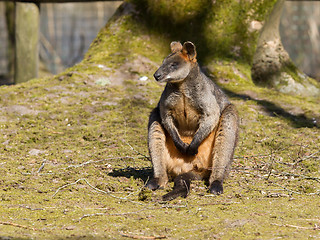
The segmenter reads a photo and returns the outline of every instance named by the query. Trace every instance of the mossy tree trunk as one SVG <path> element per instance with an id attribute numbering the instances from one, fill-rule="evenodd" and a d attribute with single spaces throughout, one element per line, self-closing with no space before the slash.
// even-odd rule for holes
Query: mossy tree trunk
<path id="1" fill-rule="evenodd" d="M 279 31 L 279 27 L 281 15 L 285 0 L 278 0 L 273 9 L 262 29 L 258 41 L 257 47 L 253 57 L 252 72 L 252 78 L 254 82 L 261 85 L 274 87 L 281 92 L 306 96 L 313 95 L 319 95 L 319 90 L 316 86 L 315 82 L 299 71 L 290 58 L 288 54 L 285 50 L 282 44 Z"/>
<path id="2" fill-rule="evenodd" d="M 282 9 L 284 5 L 285 0 L 279 0 L 275 5 L 272 11 L 262 29 L 261 32 L 253 59 L 252 70 L 252 77 L 255 82 L 262 84 L 272 84 L 272 78 L 280 72 L 282 68 L 291 64 L 291 62 L 288 53 L 284 49 L 282 45 L 279 32 L 279 28 L 280 20 Z"/>
<path id="3" fill-rule="evenodd" d="M 240 0 L 178 0 L 174 1 L 164 0 L 126 0 L 108 24 L 101 32 L 93 43 L 87 54 L 87 61 L 101 61 L 101 57 L 110 62 L 133 61 L 138 53 L 158 63 L 169 52 L 169 42 L 178 40 L 182 42 L 188 40 L 194 42 L 197 47 L 198 55 L 198 60 L 202 65 L 206 65 L 214 78 L 218 79 L 222 68 L 230 68 L 230 63 L 246 66 L 235 70 L 240 76 L 251 75 L 243 71 L 250 71 L 252 66 L 252 75 L 255 82 L 275 88 L 280 91 L 303 95 L 315 95 L 319 93 L 316 82 L 299 73 L 283 48 L 280 40 L 278 26 L 284 0 L 256 0 L 252 1 Z M 295 87 L 293 91 L 288 91 L 288 81 L 283 84 L 282 78 L 288 79 L 288 76 L 292 76 L 290 82 L 298 82 L 300 87 Z M 275 51 L 276 56 L 272 56 L 272 59 L 266 59 L 273 46 L 282 51 Z M 104 44 L 104 52 L 99 51 L 101 44 Z M 274 40 L 274 44 L 268 44 L 266 48 L 264 44 Z M 220 71 L 215 70 L 218 65 Z M 269 65 L 269 61 L 275 62 Z M 229 77 L 226 73 L 224 78 Z M 272 39 L 268 39 L 269 35 Z"/>
<path id="4" fill-rule="evenodd" d="M 39 17 L 40 19 L 39 10 L 39 6 L 34 3 L 30 3 L 16 2 L 15 5 L 15 73 L 14 80 L 15 78 L 15 83 L 19 83 L 27 81 L 38 76 L 39 52 Z"/>

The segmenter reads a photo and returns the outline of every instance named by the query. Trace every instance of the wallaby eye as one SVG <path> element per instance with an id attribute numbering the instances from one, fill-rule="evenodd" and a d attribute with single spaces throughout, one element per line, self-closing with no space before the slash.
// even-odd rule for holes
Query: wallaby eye
<path id="1" fill-rule="evenodd" d="M 180 64 L 178 62 L 174 62 L 172 63 L 171 63 L 170 67 L 175 68 Z"/>

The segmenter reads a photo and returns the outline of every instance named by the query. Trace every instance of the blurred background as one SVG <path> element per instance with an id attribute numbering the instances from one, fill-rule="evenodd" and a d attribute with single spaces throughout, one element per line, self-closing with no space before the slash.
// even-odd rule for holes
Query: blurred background
<path id="1" fill-rule="evenodd" d="M 320 1 L 286 1 L 283 11 L 280 26 L 280 33 L 283 45 L 296 65 L 306 74 L 320 81 L 320 9 Z"/>
<path id="2" fill-rule="evenodd" d="M 40 76 L 54 74 L 56 74 L 73 65 L 81 61 L 88 48 L 99 31 L 113 14 L 121 3 L 121 1 L 115 2 L 68 3 L 58 4 L 41 4 L 40 19 Z M 283 12 L 280 27 L 280 32 L 283 44 L 292 59 L 299 68 L 308 75 L 320 81 L 320 1 L 286 1 Z M 9 51 L 11 46 L 6 17 L 9 12 L 8 4 L 14 4 L 10 3 L 0 2 L 0 85 L 13 83 L 12 68 L 13 54 Z"/>

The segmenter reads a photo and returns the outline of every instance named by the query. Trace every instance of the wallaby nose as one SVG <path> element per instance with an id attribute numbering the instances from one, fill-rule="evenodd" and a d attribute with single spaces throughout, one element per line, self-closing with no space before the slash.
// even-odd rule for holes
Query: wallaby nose
<path id="1" fill-rule="evenodd" d="M 156 71 L 154 74 L 155 81 L 156 79 L 158 82 L 161 76 L 161 74 Z"/>

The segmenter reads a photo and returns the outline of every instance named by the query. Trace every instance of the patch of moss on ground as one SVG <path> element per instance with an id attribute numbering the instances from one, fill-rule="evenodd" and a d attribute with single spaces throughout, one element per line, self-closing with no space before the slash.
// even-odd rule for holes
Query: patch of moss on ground
<path id="1" fill-rule="evenodd" d="M 86 83 L 86 74 L 77 74 L 62 80 L 57 78 L 36 80 L 20 85 L 0 88 L 2 94 L 1 107 L 4 111 L 1 123 L 1 161 L 0 169 L 2 176 L 0 193 L 1 199 L 0 226 L 1 236 L 28 239 L 49 239 L 82 238 L 89 239 L 137 237 L 166 237 L 171 239 L 192 238 L 250 239 L 261 238 L 291 238 L 320 237 L 315 229 L 319 215 L 314 209 L 318 207 L 319 181 L 319 128 L 310 126 L 293 114 L 291 119 L 280 113 L 276 113 L 277 106 L 285 105 L 284 112 L 293 106 L 308 110 L 310 115 L 319 115 L 319 108 L 315 100 L 292 97 L 256 87 L 247 79 L 220 84 L 229 94 L 233 103 L 237 106 L 241 119 L 241 134 L 231 174 L 225 185 L 225 194 L 215 197 L 206 192 L 206 186 L 201 182 L 193 183 L 190 197 L 163 204 L 159 199 L 167 190 L 151 192 L 144 196 L 142 187 L 152 173 L 147 151 L 146 140 L 148 114 L 155 105 L 163 87 L 156 84 L 150 79 L 145 84 L 133 79 L 121 87 L 104 86 Z M 19 105 L 28 108 L 23 110 L 15 107 L 11 112 L 10 107 Z M 232 80 L 232 72 L 226 75 Z M 225 72 L 231 68 L 226 64 Z M 244 97 L 246 89 L 251 91 Z M 236 70 L 235 78 L 239 77 Z"/>

